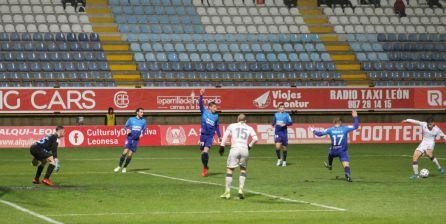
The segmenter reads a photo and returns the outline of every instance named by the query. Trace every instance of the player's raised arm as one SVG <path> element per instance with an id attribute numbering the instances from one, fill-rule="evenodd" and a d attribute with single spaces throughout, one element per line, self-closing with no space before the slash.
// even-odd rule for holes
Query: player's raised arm
<path id="1" fill-rule="evenodd" d="M 418 125 L 421 125 L 426 122 L 422 122 L 414 119 L 406 119 L 401 122 L 403 123 L 410 123 Z"/>
<path id="2" fill-rule="evenodd" d="M 199 103 L 200 110 L 202 113 L 205 109 L 203 101 L 203 94 L 205 93 L 205 89 L 200 89 L 200 92 Z"/>
<path id="3" fill-rule="evenodd" d="M 359 127 L 359 117 L 357 111 L 353 110 L 352 113 L 352 117 L 354 118 L 354 122 L 353 126 L 348 126 L 348 131 L 352 131 L 358 129 Z"/>

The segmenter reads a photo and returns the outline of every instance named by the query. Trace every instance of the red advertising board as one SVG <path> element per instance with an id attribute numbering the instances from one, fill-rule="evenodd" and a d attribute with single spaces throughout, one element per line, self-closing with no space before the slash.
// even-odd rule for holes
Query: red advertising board
<path id="1" fill-rule="evenodd" d="M 420 127 L 415 125 L 396 123 L 361 123 L 360 128 L 349 135 L 349 143 L 415 143 L 420 141 L 422 137 L 422 131 Z M 122 126 L 109 127 L 107 126 L 68 126 L 66 129 L 65 137 L 60 140 L 60 147 L 123 147 L 126 139 L 125 132 Z M 155 125 L 149 127 L 140 142 L 139 146 L 167 146 L 198 145 L 199 141 L 200 125 Z M 0 148 L 26 148 L 36 141 L 53 132 L 54 127 L 41 127 L 26 126 L 22 127 L 0 127 Z M 289 144 L 314 144 L 329 143 L 329 139 L 327 136 L 322 138 L 314 136 L 310 128 L 323 129 L 331 126 L 333 124 L 323 123 L 317 124 L 296 124 L 288 128 Z M 274 144 L 274 128 L 269 124 L 250 124 L 256 131 L 259 138 L 258 144 Z M 439 127 L 443 130 L 446 130 L 446 123 L 438 123 Z M 226 125 L 221 125 L 223 134 Z"/>
<path id="2" fill-rule="evenodd" d="M 391 88 L 264 88 L 260 89 L 254 88 L 224 88 L 207 90 L 204 98 L 205 104 L 212 101 L 218 103 L 220 111 L 249 111 L 262 112 L 275 110 L 278 104 L 283 103 L 288 110 L 307 111 L 343 111 L 355 109 L 360 110 L 446 110 L 446 87 L 430 88 L 403 88 L 393 87 Z M 68 113 L 81 113 L 104 112 L 110 107 L 114 107 L 116 112 L 132 112 L 135 108 L 142 107 L 151 112 L 198 112 L 198 100 L 199 90 L 191 88 L 173 89 L 109 89 L 97 88 L 87 89 L 13 89 L 7 88 L 0 90 L 0 113 L 51 113 L 55 112 Z"/>

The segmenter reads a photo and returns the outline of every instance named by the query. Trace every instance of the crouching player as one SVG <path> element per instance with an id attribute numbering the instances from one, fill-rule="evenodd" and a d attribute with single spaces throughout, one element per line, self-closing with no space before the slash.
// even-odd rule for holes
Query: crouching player
<path id="1" fill-rule="evenodd" d="M 127 137 L 125 144 L 125 147 L 122 153 L 119 161 L 119 165 L 113 171 L 118 173 L 122 166 L 122 173 L 126 173 L 126 169 L 130 162 L 134 153 L 136 152 L 138 144 L 140 139 L 143 135 L 146 129 L 146 121 L 143 116 L 144 112 L 143 108 L 138 108 L 136 111 L 136 116 L 128 119 L 126 123 L 124 128 L 126 129 Z M 124 163 L 125 160 L 125 165 Z"/>
<path id="2" fill-rule="evenodd" d="M 359 120 L 358 115 L 356 111 L 352 111 L 352 116 L 354 119 L 354 126 L 346 126 L 342 125 L 342 119 L 338 118 L 334 120 L 334 126 L 329 128 L 322 132 L 313 130 L 314 135 L 321 137 L 322 136 L 329 135 L 331 140 L 331 145 L 328 156 L 328 165 L 326 162 L 325 166 L 330 170 L 332 169 L 332 165 L 334 157 L 339 157 L 340 160 L 344 168 L 346 180 L 352 183 L 349 160 L 348 151 L 348 133 L 355 130 L 359 128 Z"/>
<path id="3" fill-rule="evenodd" d="M 446 171 L 441 166 L 438 161 L 435 157 L 433 153 L 435 145 L 435 140 L 437 136 L 439 136 L 446 141 L 446 137 L 439 127 L 435 125 L 433 119 L 430 118 L 423 122 L 416 120 L 411 119 L 407 119 L 402 121 L 404 123 L 410 123 L 418 125 L 422 128 L 423 137 L 421 142 L 414 152 L 413 156 L 412 165 L 414 174 L 409 178 L 416 179 L 420 178 L 418 171 L 418 159 L 425 153 L 430 159 L 437 167 L 438 171 L 442 174 Z"/>
<path id="4" fill-rule="evenodd" d="M 44 137 L 40 141 L 36 142 L 31 146 L 30 151 L 31 155 L 34 157 L 32 162 L 34 166 L 37 166 L 37 169 L 35 177 L 32 181 L 35 184 L 40 184 L 40 177 L 43 170 L 46 164 L 49 163 L 46 173 L 42 182 L 49 186 L 54 186 L 53 182 L 49 179 L 54 169 L 58 171 L 60 168 L 58 157 L 58 139 L 64 136 L 64 126 L 57 126 L 54 134 Z"/>
<path id="5" fill-rule="evenodd" d="M 223 136 L 219 152 L 223 156 L 225 143 L 229 135 L 231 135 L 231 147 L 229 155 L 227 161 L 227 165 L 225 187 L 225 193 L 220 198 L 230 199 L 230 188 L 231 190 L 233 172 L 235 168 L 240 167 L 239 185 L 238 194 L 240 199 L 244 199 L 243 189 L 247 175 L 247 164 L 249 155 L 249 151 L 253 146 L 258 139 L 254 129 L 246 124 L 246 117 L 244 114 L 240 114 L 237 119 L 238 123 L 234 123 L 228 126 Z M 248 145 L 249 137 L 253 138 Z"/>

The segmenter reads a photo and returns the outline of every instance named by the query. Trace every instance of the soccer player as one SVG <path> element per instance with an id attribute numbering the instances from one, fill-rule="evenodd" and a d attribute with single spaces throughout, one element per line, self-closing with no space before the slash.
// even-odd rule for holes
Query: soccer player
<path id="1" fill-rule="evenodd" d="M 119 160 L 119 165 L 113 170 L 118 173 L 123 165 L 122 173 L 126 173 L 126 169 L 130 162 L 134 153 L 136 153 L 137 147 L 140 139 L 143 135 L 146 129 L 146 121 L 143 116 L 144 112 L 144 108 L 137 108 L 136 111 L 136 116 L 128 119 L 125 125 L 127 135 L 127 139 L 125 143 L 125 147 L 123 151 Z M 124 163 L 125 160 L 125 165 Z"/>
<path id="2" fill-rule="evenodd" d="M 42 183 L 39 180 L 46 163 L 49 163 L 46 173 L 42 182 L 49 186 L 54 186 L 53 182 L 49 179 L 54 169 L 59 172 L 60 166 L 58 156 L 58 139 L 64 136 L 64 126 L 57 126 L 54 134 L 47 136 L 36 142 L 30 147 L 30 152 L 33 157 L 32 165 L 37 166 L 36 174 L 31 183 L 38 184 Z"/>
<path id="3" fill-rule="evenodd" d="M 287 127 L 292 125 L 292 120 L 290 116 L 285 110 L 284 104 L 279 104 L 278 109 L 279 107 L 279 111 L 275 113 L 274 118 L 272 125 L 275 129 L 275 145 L 276 153 L 278 160 L 276 165 L 285 167 L 286 165 L 287 154 L 288 148 L 288 142 Z M 281 157 L 281 148 L 282 150 L 282 160 Z"/>
<path id="4" fill-rule="evenodd" d="M 204 178 L 207 174 L 209 167 L 208 168 L 209 154 L 209 150 L 212 145 L 215 133 L 217 133 L 218 139 L 218 143 L 220 142 L 221 138 L 219 127 L 218 117 L 217 110 L 217 104 L 214 102 L 209 102 L 207 110 L 204 106 L 203 99 L 203 94 L 205 93 L 205 89 L 200 90 L 199 104 L 201 115 L 201 128 L 200 141 L 201 159 L 203 166 L 202 175 Z"/>
<path id="5" fill-rule="evenodd" d="M 358 115 L 356 111 L 352 111 L 352 116 L 354 119 L 354 126 L 348 126 L 342 125 L 343 121 L 339 118 L 334 119 L 334 126 L 327 129 L 323 131 L 319 131 L 313 130 L 313 133 L 317 136 L 321 137 L 329 134 L 331 141 L 331 146 L 328 155 L 328 163 L 329 164 L 325 163 L 325 167 L 332 171 L 332 165 L 334 157 L 339 157 L 340 160 L 344 168 L 345 175 L 347 182 L 352 182 L 348 152 L 348 133 L 355 130 L 359 128 L 359 119 Z"/>
<path id="6" fill-rule="evenodd" d="M 222 156 L 224 152 L 224 147 L 227 139 L 230 134 L 231 136 L 231 147 L 229 155 L 227 161 L 227 166 L 225 182 L 225 190 L 224 194 L 219 197 L 223 198 L 228 199 L 230 198 L 230 188 L 231 190 L 233 172 L 235 168 L 240 167 L 239 185 L 238 194 L 240 199 L 244 199 L 243 189 L 247 176 L 247 164 L 249 155 L 249 151 L 253 146 L 258 139 L 256 134 L 253 128 L 246 124 L 246 117 L 244 114 L 240 114 L 237 119 L 238 123 L 234 123 L 228 126 L 224 134 L 221 143 L 219 152 Z M 253 138 L 248 145 L 249 137 Z"/>
<path id="7" fill-rule="evenodd" d="M 422 128 L 423 137 L 421 142 L 414 152 L 412 161 L 413 175 L 409 178 L 416 179 L 420 178 L 418 171 L 418 159 L 425 153 L 429 158 L 437 167 L 438 171 L 442 174 L 444 174 L 445 170 L 439 163 L 435 157 L 433 153 L 435 145 L 435 137 L 439 136 L 446 141 L 446 136 L 441 130 L 438 126 L 436 126 L 433 119 L 429 118 L 424 122 L 412 119 L 408 119 L 401 121 L 404 123 L 410 123 L 418 125 Z"/>

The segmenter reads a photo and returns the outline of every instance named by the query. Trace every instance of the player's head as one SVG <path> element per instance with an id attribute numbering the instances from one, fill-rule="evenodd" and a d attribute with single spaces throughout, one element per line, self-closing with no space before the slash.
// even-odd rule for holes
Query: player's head
<path id="1" fill-rule="evenodd" d="M 109 107 L 108 110 L 108 114 L 113 114 L 114 113 L 114 109 L 111 107 Z"/>
<path id="2" fill-rule="evenodd" d="M 216 113 L 218 108 L 217 109 L 217 104 L 214 102 L 209 102 L 208 107 L 209 109 L 212 113 Z"/>
<path id="3" fill-rule="evenodd" d="M 237 120 L 239 122 L 241 122 L 245 123 L 246 121 L 246 115 L 242 113 L 243 114 L 239 114 Z"/>
<path id="4" fill-rule="evenodd" d="M 340 117 L 336 117 L 333 121 L 334 125 L 337 127 L 341 126 L 343 122 L 341 118 Z"/>
<path id="5" fill-rule="evenodd" d="M 59 138 L 64 136 L 64 134 L 65 130 L 63 126 L 57 126 L 55 130 L 56 130 L 56 134 L 57 134 Z"/>
<path id="6" fill-rule="evenodd" d="M 283 113 L 285 111 L 285 107 L 283 103 L 280 103 L 278 106 L 279 112 Z"/>
<path id="7" fill-rule="evenodd" d="M 435 125 L 434 120 L 433 118 L 430 118 L 426 119 L 427 126 L 430 131 Z"/>
<path id="8" fill-rule="evenodd" d="M 137 108 L 135 112 L 136 112 L 136 116 L 139 118 L 143 117 L 144 113 L 144 109 L 142 108 Z"/>

